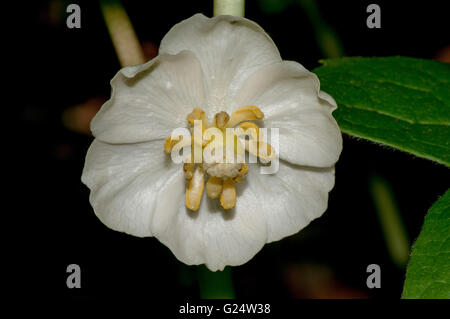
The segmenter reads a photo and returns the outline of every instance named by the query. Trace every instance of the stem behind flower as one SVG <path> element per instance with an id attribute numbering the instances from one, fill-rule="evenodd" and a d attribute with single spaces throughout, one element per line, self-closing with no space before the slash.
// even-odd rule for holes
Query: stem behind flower
<path id="1" fill-rule="evenodd" d="M 235 297 L 232 278 L 231 269 L 230 267 L 226 267 L 223 271 L 219 271 L 213 272 L 209 270 L 203 265 L 198 267 L 198 272 L 197 272 L 199 288 L 200 288 L 200 297 L 204 299 L 234 299 Z"/>
<path id="2" fill-rule="evenodd" d="M 213 14 L 214 16 L 225 15 L 230 15 L 240 17 L 244 17 L 244 14 L 245 0 L 214 0 L 214 5 Z"/>
<path id="3" fill-rule="evenodd" d="M 107 27 L 120 63 L 122 67 L 133 65 L 141 64 L 145 62 L 143 51 L 140 43 L 136 35 L 130 20 L 125 10 L 119 0 L 102 0 L 100 2 L 102 11 L 105 21 Z"/>

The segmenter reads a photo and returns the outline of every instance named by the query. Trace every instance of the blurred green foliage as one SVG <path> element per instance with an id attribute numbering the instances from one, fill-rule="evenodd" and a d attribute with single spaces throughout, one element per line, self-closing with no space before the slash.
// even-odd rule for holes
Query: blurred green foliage
<path id="1" fill-rule="evenodd" d="M 305 12 L 314 29 L 316 41 L 324 57 L 329 58 L 337 58 L 345 55 L 343 46 L 337 34 L 332 27 L 329 26 L 322 17 L 319 9 L 315 0 L 259 0 L 260 9 L 265 13 L 274 14 L 279 13 L 285 10 L 290 6 L 300 6 Z"/>

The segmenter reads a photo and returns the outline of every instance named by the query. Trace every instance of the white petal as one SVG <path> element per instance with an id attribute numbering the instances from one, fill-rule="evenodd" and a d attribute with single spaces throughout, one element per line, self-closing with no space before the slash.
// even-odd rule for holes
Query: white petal
<path id="1" fill-rule="evenodd" d="M 210 19 L 200 14 L 196 14 L 176 25 L 168 32 L 161 42 L 160 49 L 161 53 L 175 54 L 183 50 L 188 50 L 194 52 L 201 64 L 205 80 L 205 87 L 208 99 L 206 105 L 209 117 L 222 110 L 228 111 L 228 97 L 234 93 L 250 75 L 262 66 L 267 65 L 281 61 L 278 50 L 273 42 L 260 26 L 253 22 L 243 18 L 228 16 L 219 16 Z"/>
<path id="2" fill-rule="evenodd" d="M 338 126 L 331 113 L 336 108 L 336 104 L 332 97 L 325 93 L 320 91 L 320 85 L 316 75 L 310 72 L 296 62 L 285 61 L 277 64 L 265 67 L 252 75 L 233 99 L 233 109 L 246 105 L 256 105 L 264 112 L 264 126 L 270 128 L 279 128 L 280 156 L 283 159 L 295 164 L 316 167 L 330 167 L 337 161 L 342 149 L 342 137 Z"/>
<path id="3" fill-rule="evenodd" d="M 108 144 L 95 139 L 88 151 L 82 177 L 82 181 L 91 189 L 90 202 L 98 218 L 106 225 L 112 229 L 140 237 L 152 235 L 150 227 L 152 215 L 158 200 L 158 192 L 176 192 L 181 190 L 172 190 L 172 180 L 183 172 L 179 165 L 173 164 L 170 157 L 164 154 L 163 149 L 164 140 L 134 144 Z"/>
<path id="4" fill-rule="evenodd" d="M 174 128 L 186 126 L 186 115 L 190 113 L 194 107 L 200 107 L 204 102 L 204 94 L 202 72 L 198 60 L 191 52 L 183 51 L 176 55 L 161 55 L 143 65 L 128 67 L 121 69 L 111 82 L 112 90 L 111 99 L 104 104 L 91 123 L 91 129 L 95 137 L 105 142 L 112 143 L 131 143 L 149 141 L 169 136 Z"/>
<path id="5" fill-rule="evenodd" d="M 256 255 L 266 242 L 271 242 L 296 233 L 309 224 L 311 220 L 321 216 L 327 208 L 328 193 L 334 185 L 334 168 L 319 169 L 299 167 L 285 162 L 280 162 L 280 170 L 275 175 L 260 175 L 257 165 L 252 165 L 246 180 L 237 184 L 237 205 L 232 211 L 225 211 L 219 207 L 217 200 L 211 200 L 204 194 L 199 210 L 195 213 L 185 208 L 184 193 L 185 182 L 182 175 L 177 176 L 171 188 L 179 192 L 160 193 L 157 208 L 153 216 L 151 229 L 154 236 L 169 248 L 180 261 L 190 265 L 205 264 L 212 271 L 221 270 L 228 265 L 234 266 L 244 264 Z"/>
<path id="6" fill-rule="evenodd" d="M 228 212 L 218 206 L 219 201 L 210 199 L 204 194 L 198 211 L 194 212 L 187 209 L 184 203 L 184 190 L 177 193 L 173 192 L 161 195 L 154 215 L 151 229 L 155 237 L 168 247 L 179 260 L 189 265 L 205 264 L 211 271 L 222 270 L 227 265 L 237 266 L 247 262 L 261 249 L 267 240 L 267 227 L 265 219 L 261 212 L 261 208 L 253 189 L 245 186 L 246 182 L 237 184 L 237 200 L 236 207 Z M 179 190 L 186 183 L 181 176 L 176 182 L 177 186 L 172 188 Z"/>
<path id="7" fill-rule="evenodd" d="M 261 174 L 252 167 L 247 176 L 249 186 L 253 193 L 257 194 L 260 209 L 258 215 L 266 221 L 267 225 L 267 242 L 277 241 L 287 236 L 293 235 L 305 227 L 313 220 L 321 216 L 327 208 L 328 196 L 328 192 L 334 187 L 334 167 L 328 168 L 319 168 L 301 167 L 280 160 L 279 170 L 276 174 L 268 175 Z"/>

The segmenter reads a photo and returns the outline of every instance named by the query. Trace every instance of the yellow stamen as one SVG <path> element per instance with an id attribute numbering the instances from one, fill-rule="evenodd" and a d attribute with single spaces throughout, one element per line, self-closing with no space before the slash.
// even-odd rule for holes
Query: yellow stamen
<path id="1" fill-rule="evenodd" d="M 187 115 L 187 119 L 190 124 L 193 125 L 195 120 L 201 120 L 202 122 L 202 131 L 203 131 L 208 127 L 205 113 L 202 109 L 198 108 L 194 108 L 194 109 L 191 113 Z"/>
<path id="2" fill-rule="evenodd" d="M 240 170 L 239 172 L 239 176 L 243 176 L 247 175 L 249 169 L 247 164 L 244 164 Z"/>
<path id="3" fill-rule="evenodd" d="M 275 151 L 271 146 L 271 145 L 262 141 L 256 141 L 252 140 L 247 142 L 245 145 L 245 149 L 250 153 L 262 159 L 267 161 L 271 161 L 275 159 Z"/>
<path id="4" fill-rule="evenodd" d="M 222 179 L 218 177 L 212 176 L 211 176 L 208 181 L 206 185 L 206 188 L 208 196 L 212 199 L 219 197 L 222 192 Z"/>
<path id="5" fill-rule="evenodd" d="M 235 207 L 236 201 L 236 190 L 234 181 L 231 179 L 227 179 L 223 181 L 223 188 L 222 192 L 220 196 L 220 202 L 223 208 L 226 209 L 231 209 Z"/>
<path id="6" fill-rule="evenodd" d="M 183 169 L 185 174 L 185 178 L 189 180 L 192 179 L 194 172 L 195 164 L 191 162 L 191 163 L 188 162 L 183 165 Z"/>
<path id="7" fill-rule="evenodd" d="M 223 146 L 224 140 L 224 133 L 219 129 L 214 127 L 210 127 L 203 135 L 203 141 L 206 141 L 206 144 L 214 143 L 216 146 L 214 147 Z"/>
<path id="8" fill-rule="evenodd" d="M 231 117 L 228 123 L 227 122 L 227 127 L 233 127 L 240 123 L 245 121 L 256 120 L 260 120 L 264 118 L 264 115 L 262 111 L 257 107 L 253 105 L 249 105 L 241 108 L 232 113 Z"/>
<path id="9" fill-rule="evenodd" d="M 185 197 L 186 205 L 190 210 L 196 211 L 199 207 L 203 192 L 204 188 L 204 175 L 202 167 L 197 167 L 192 177 L 189 182 L 186 192 Z"/>
<path id="10" fill-rule="evenodd" d="M 230 117 L 226 112 L 222 111 L 218 113 L 217 113 L 214 118 L 214 126 L 221 129 L 226 127 L 226 125 L 230 119 Z"/>
<path id="11" fill-rule="evenodd" d="M 249 169 L 247 164 L 243 164 L 242 168 L 239 171 L 238 176 L 237 176 L 233 179 L 235 183 L 242 182 L 247 174 Z"/>
<path id="12" fill-rule="evenodd" d="M 257 140 L 261 137 L 262 139 L 262 131 L 260 136 L 259 135 L 260 133 L 258 125 L 252 122 L 244 122 L 239 125 L 239 128 L 241 128 L 244 130 L 244 134 L 246 133 L 250 133 L 255 140 Z"/>
<path id="13" fill-rule="evenodd" d="M 180 143 L 179 147 L 183 147 L 190 144 L 190 138 L 187 136 L 178 135 L 176 136 L 170 136 L 165 140 L 164 147 L 164 151 L 166 155 L 169 155 L 171 152 L 174 146 Z"/>
<path id="14" fill-rule="evenodd" d="M 208 144 L 208 139 L 207 141 L 204 137 L 203 139 L 203 133 L 201 134 L 194 134 L 196 133 L 192 134 L 193 146 L 193 147 L 197 146 L 201 148 Z M 204 131 L 203 127 L 202 130 L 203 131 Z"/>
<path id="15" fill-rule="evenodd" d="M 244 179 L 244 177 L 242 176 L 237 176 L 232 180 L 236 183 L 239 183 L 243 181 Z"/>

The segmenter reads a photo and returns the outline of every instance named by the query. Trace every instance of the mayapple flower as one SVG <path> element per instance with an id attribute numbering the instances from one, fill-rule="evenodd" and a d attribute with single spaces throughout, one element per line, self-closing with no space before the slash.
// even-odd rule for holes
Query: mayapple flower
<path id="1" fill-rule="evenodd" d="M 111 229 L 142 237 L 153 236 L 169 248 L 180 261 L 190 265 L 205 264 L 211 270 L 221 270 L 227 265 L 240 265 L 250 260 L 264 245 L 298 232 L 326 210 L 329 191 L 334 187 L 334 167 L 342 148 L 342 138 L 332 112 L 337 106 L 332 97 L 320 90 L 318 78 L 298 63 L 282 60 L 275 44 L 259 25 L 247 19 L 229 16 L 207 17 L 197 14 L 173 27 L 162 40 L 158 56 L 145 64 L 122 68 L 113 79 L 111 98 L 102 107 L 91 123 L 91 129 L 95 138 L 87 154 L 82 180 L 91 190 L 90 201 L 98 218 Z M 234 151 L 241 159 L 242 149 L 266 160 L 266 164 L 259 163 L 206 161 L 202 152 L 214 141 L 214 150 Z M 247 131 L 252 128 L 254 132 L 237 142 L 236 146 L 231 146 L 229 139 L 211 138 L 205 131 L 209 129 L 220 131 L 237 128 Z M 174 162 L 170 156 L 177 144 L 201 151 L 189 153 L 182 164 Z M 278 137 L 275 148 L 259 133 L 259 129 L 278 129 Z M 192 133 L 196 122 L 202 124 L 200 135 L 192 138 L 174 134 L 177 129 L 186 128 Z M 279 162 L 275 174 L 261 174 L 260 168 L 275 159 Z M 196 161 L 191 154 L 200 154 Z"/>

